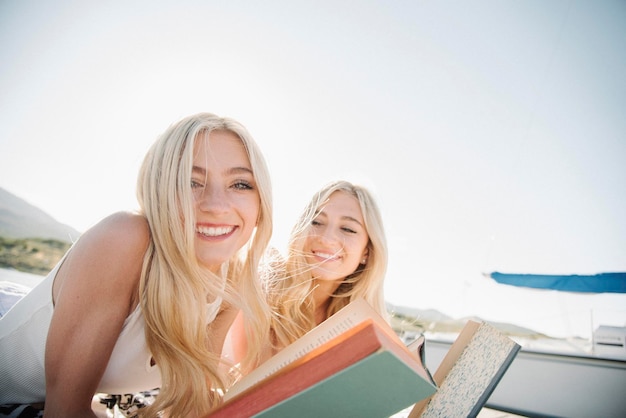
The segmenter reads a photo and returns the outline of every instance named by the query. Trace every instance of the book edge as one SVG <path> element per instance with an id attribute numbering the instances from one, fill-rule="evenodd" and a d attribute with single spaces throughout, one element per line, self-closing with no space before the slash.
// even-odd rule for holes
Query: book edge
<path id="1" fill-rule="evenodd" d="M 509 352 L 509 353 L 503 361 L 496 374 L 492 378 L 489 384 L 475 404 L 469 415 L 471 417 L 476 417 L 480 412 L 499 383 L 522 347 L 514 341 Z"/>
<path id="2" fill-rule="evenodd" d="M 381 325 L 381 319 L 388 328 L 389 324 L 381 317 L 374 310 L 364 299 L 356 299 L 326 320 L 308 332 L 302 337 L 286 347 L 245 376 L 228 390 L 224 397 L 225 400 L 229 400 L 237 396 L 285 367 L 330 340 L 369 319 Z M 340 326 L 342 322 L 354 320 L 353 324 L 346 330 L 334 336 L 334 327 Z M 307 349 L 307 342 L 314 341 L 322 339 L 327 340 Z"/>

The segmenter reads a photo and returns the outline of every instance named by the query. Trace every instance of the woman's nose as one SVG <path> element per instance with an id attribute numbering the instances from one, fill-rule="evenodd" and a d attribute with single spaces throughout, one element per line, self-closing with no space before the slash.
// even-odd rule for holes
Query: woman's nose
<path id="1" fill-rule="evenodd" d="M 333 229 L 327 226 L 320 231 L 318 237 L 321 242 L 326 243 L 333 243 L 337 241 L 337 237 Z"/>
<path id="2" fill-rule="evenodd" d="M 229 206 L 227 194 L 225 192 L 222 188 L 218 187 L 209 186 L 207 185 L 202 191 L 197 201 L 198 206 L 200 210 L 207 212 L 223 212 L 227 210 Z"/>

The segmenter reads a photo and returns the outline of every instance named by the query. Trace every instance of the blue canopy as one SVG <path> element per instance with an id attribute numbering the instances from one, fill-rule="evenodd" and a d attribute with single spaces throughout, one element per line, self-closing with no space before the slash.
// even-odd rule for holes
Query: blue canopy
<path id="1" fill-rule="evenodd" d="M 528 274 L 509 274 L 497 272 L 493 272 L 487 275 L 499 283 L 523 287 L 557 290 L 573 292 L 596 293 L 626 293 L 626 273 L 603 273 L 592 275 L 550 275 Z"/>

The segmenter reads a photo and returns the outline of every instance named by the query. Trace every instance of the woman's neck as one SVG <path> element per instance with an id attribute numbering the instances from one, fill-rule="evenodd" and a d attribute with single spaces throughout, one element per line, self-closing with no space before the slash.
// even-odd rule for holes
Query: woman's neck
<path id="1" fill-rule="evenodd" d="M 327 310 L 330 299 L 328 299 L 324 305 L 316 305 L 316 306 L 314 314 L 315 320 L 315 324 L 318 325 L 323 322 L 327 319 Z"/>
<path id="2" fill-rule="evenodd" d="M 327 312 L 333 295 L 340 283 L 341 282 L 325 281 L 317 281 L 315 289 L 313 293 L 314 304 L 315 308 L 314 317 L 316 325 L 318 325 L 322 322 L 327 319 Z"/>

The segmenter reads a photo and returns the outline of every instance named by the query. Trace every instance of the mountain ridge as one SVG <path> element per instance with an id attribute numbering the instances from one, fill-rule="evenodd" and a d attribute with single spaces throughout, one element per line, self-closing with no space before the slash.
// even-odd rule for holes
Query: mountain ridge
<path id="1" fill-rule="evenodd" d="M 52 216 L 21 198 L 1 187 L 0 188 L 0 236 L 17 239 L 28 238 L 54 239 L 65 242 L 70 243 L 76 240 L 82 233 L 70 226 L 57 221 Z"/>

